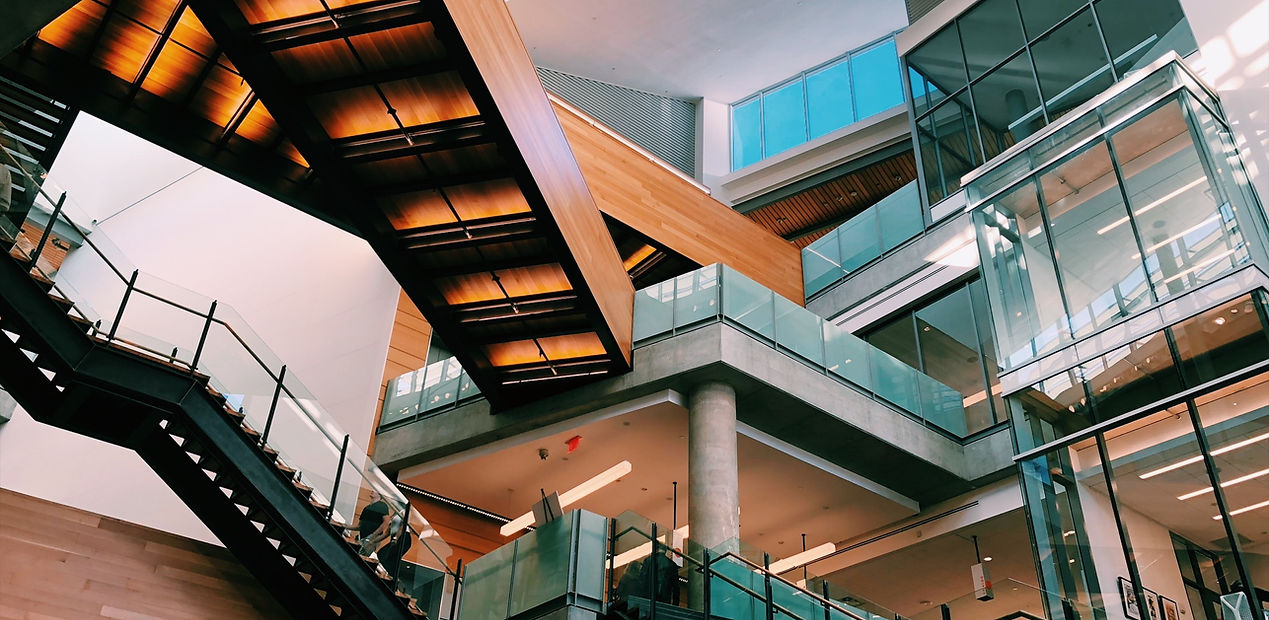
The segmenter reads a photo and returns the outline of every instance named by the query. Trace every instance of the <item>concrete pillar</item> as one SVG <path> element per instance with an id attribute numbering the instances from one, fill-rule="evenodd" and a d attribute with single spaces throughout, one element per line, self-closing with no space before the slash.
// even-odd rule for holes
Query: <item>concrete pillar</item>
<path id="1" fill-rule="evenodd" d="M 698 545 L 713 549 L 725 542 L 739 539 L 738 471 L 736 421 L 737 415 L 735 389 L 724 382 L 710 381 L 698 385 L 689 396 L 688 468 L 689 538 Z"/>

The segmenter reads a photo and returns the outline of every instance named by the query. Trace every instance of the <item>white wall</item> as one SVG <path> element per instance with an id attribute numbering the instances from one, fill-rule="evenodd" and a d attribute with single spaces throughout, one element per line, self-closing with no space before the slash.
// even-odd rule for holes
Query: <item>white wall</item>
<path id="1" fill-rule="evenodd" d="M 397 284 L 365 242 L 214 173 L 190 163 L 92 117 L 81 114 L 50 174 L 51 181 L 66 189 L 75 202 L 73 214 L 101 221 L 100 229 L 143 271 L 233 306 L 295 376 L 299 377 L 363 449 L 369 438 L 399 290 Z M 25 418 L 0 426 L 0 486 L 142 524 L 191 535 L 202 525 L 134 454 L 110 445 L 55 430 Z M 63 268 L 67 278 L 79 272 L 87 294 L 112 298 L 120 289 L 100 276 L 100 266 L 73 253 Z M 152 320 L 146 328 L 161 328 Z"/>
<path id="2" fill-rule="evenodd" d="M 1215 4 L 1208 0 L 1179 0 L 1194 33 L 1202 58 L 1200 70 L 1206 81 L 1218 90 L 1252 181 L 1263 202 L 1269 199 L 1269 103 L 1269 27 L 1269 0 L 1224 0 Z"/>

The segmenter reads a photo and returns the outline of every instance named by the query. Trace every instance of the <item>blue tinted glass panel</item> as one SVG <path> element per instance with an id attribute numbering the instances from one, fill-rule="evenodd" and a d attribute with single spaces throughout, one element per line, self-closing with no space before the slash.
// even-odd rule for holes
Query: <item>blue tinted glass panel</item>
<path id="1" fill-rule="evenodd" d="M 857 116 L 862 119 L 890 108 L 903 102 L 903 98 L 899 64 L 894 40 L 890 40 L 867 51 L 852 57 L 853 89 L 855 95 Z"/>
<path id="2" fill-rule="evenodd" d="M 845 60 L 806 76 L 807 105 L 809 113 L 810 138 L 815 138 L 845 126 L 854 121 L 854 117 L 850 83 L 849 66 Z"/>
<path id="3" fill-rule="evenodd" d="M 806 141 L 806 117 L 803 99 L 803 83 L 798 80 L 763 94 L 763 114 L 762 123 L 765 141 L 765 156 L 769 157 Z"/>
<path id="4" fill-rule="evenodd" d="M 732 169 L 738 169 L 756 162 L 762 158 L 760 136 L 761 122 L 760 101 L 756 98 L 748 102 L 733 107 L 732 118 Z"/>

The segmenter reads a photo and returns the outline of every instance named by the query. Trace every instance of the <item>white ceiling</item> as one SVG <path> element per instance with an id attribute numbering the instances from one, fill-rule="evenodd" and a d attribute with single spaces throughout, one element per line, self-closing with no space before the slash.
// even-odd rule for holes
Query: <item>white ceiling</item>
<path id="1" fill-rule="evenodd" d="M 606 419 L 454 463 L 434 471 L 406 477 L 401 482 L 513 518 L 525 512 L 542 492 L 563 492 L 626 459 L 632 463 L 631 473 L 564 509 L 582 508 L 613 518 L 630 509 L 665 526 L 673 520 L 673 481 L 679 482 L 677 525 L 687 524 L 687 411 L 676 404 L 662 402 L 616 417 Z M 851 538 L 915 514 L 911 508 L 746 437 L 738 435 L 738 450 L 742 540 L 770 553 L 775 560 L 801 551 L 801 534 L 806 532 L 808 547 Z M 569 455 L 564 441 L 578 434 L 582 437 L 579 449 Z M 541 460 L 538 449 L 547 449 L 550 457 Z"/>
<path id="2" fill-rule="evenodd" d="M 895 0 L 508 0 L 508 5 L 535 64 L 586 77 L 656 93 L 687 98 L 702 97 L 726 104 L 908 25 L 903 1 Z"/>

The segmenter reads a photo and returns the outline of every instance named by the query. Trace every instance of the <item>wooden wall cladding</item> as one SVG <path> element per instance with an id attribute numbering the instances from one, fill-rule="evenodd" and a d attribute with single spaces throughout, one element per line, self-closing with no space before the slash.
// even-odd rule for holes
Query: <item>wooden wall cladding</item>
<path id="1" fill-rule="evenodd" d="M 272 597 L 226 549 L 62 505 L 0 488 L 0 618 L 80 619 L 85 618 L 148 619 L 223 618 L 248 619 L 289 617 Z"/>
<path id="2" fill-rule="evenodd" d="M 391 380 L 405 373 L 414 371 L 424 366 L 430 344 L 432 329 L 413 302 L 402 291 L 399 296 L 380 389 L 372 428 L 377 429 L 382 415 L 382 410 L 388 384 Z M 373 432 L 367 449 L 373 455 L 375 436 Z"/>
<path id="3" fill-rule="evenodd" d="M 593 125 L 594 121 L 557 104 L 555 110 L 595 201 L 602 212 L 698 264 L 724 263 L 798 304 L 804 303 L 800 252 L 798 248 L 706 194 L 692 184 L 658 165 Z"/>
<path id="4" fill-rule="evenodd" d="M 518 536 L 504 537 L 499 532 L 501 522 L 429 497 L 403 490 L 413 505 L 427 520 L 454 552 L 446 561 L 451 569 L 455 568 L 457 560 L 461 558 L 464 565 L 513 540 Z M 405 557 L 420 563 L 424 562 L 422 555 L 428 552 L 417 544 Z"/>

